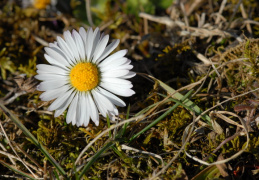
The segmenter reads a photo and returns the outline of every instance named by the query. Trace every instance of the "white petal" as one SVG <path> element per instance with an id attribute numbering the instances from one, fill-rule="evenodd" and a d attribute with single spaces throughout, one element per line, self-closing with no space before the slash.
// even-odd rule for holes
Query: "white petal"
<path id="1" fill-rule="evenodd" d="M 90 60 L 92 50 L 93 46 L 93 41 L 94 37 L 93 36 L 94 34 L 92 28 L 88 28 L 88 30 L 86 34 L 87 35 L 86 38 L 86 44 L 85 48 L 86 54 L 87 59 Z"/>
<path id="2" fill-rule="evenodd" d="M 100 40 L 101 40 L 99 28 L 97 27 L 94 32 L 93 35 L 93 39 L 91 52 L 89 58 L 90 59 L 92 59 L 95 51 L 96 49 L 98 52 L 97 46 Z"/>
<path id="3" fill-rule="evenodd" d="M 48 55 L 57 61 L 58 61 L 68 67 L 70 67 L 70 63 L 69 65 L 70 62 L 66 56 L 65 52 L 58 47 L 59 48 L 55 47 L 45 47 L 44 49 Z"/>
<path id="4" fill-rule="evenodd" d="M 69 86 L 63 86 L 60 88 L 46 91 L 40 95 L 40 97 L 42 101 L 48 101 L 52 100 L 56 98 L 61 94 L 65 92 L 69 89 Z"/>
<path id="5" fill-rule="evenodd" d="M 72 35 L 73 38 L 76 44 L 79 54 L 81 59 L 85 59 L 85 50 L 84 43 L 82 39 L 78 33 L 77 31 L 73 30 Z"/>
<path id="6" fill-rule="evenodd" d="M 105 49 L 105 48 L 107 45 L 109 39 L 109 35 L 105 35 L 101 41 L 100 41 L 96 47 L 93 57 L 93 58 L 92 62 L 95 63 L 97 59 L 101 56 Z"/>
<path id="7" fill-rule="evenodd" d="M 75 64 L 76 63 L 75 58 L 73 55 L 73 54 L 67 43 L 60 37 L 58 35 L 57 39 L 58 45 L 60 48 L 69 59 L 72 64 Z"/>
<path id="8" fill-rule="evenodd" d="M 105 35 L 103 32 L 100 37 L 100 41 Z M 99 29 L 99 28 L 98 27 L 98 29 Z"/>
<path id="9" fill-rule="evenodd" d="M 127 50 L 125 49 L 123 50 L 121 50 L 111 55 L 105 59 L 98 65 L 99 67 L 103 67 L 107 65 L 107 63 L 108 65 L 110 61 L 115 61 L 113 60 L 119 59 L 123 57 L 124 57 L 127 52 Z"/>
<path id="10" fill-rule="evenodd" d="M 67 69 L 67 67 L 65 65 L 58 61 L 46 54 L 44 54 L 45 59 L 51 64 L 57 66 L 64 68 L 62 69 Z"/>
<path id="11" fill-rule="evenodd" d="M 90 113 L 89 102 L 89 98 L 88 100 L 86 96 L 85 100 L 86 98 L 86 105 L 85 109 L 87 109 L 86 112 L 87 110 L 86 115 L 86 119 L 85 119 L 83 124 L 84 126 L 88 126 L 88 125 L 90 121 L 90 115 L 91 111 Z M 97 114 L 98 118 L 96 119 L 97 121 L 97 123 L 95 123 L 97 127 L 99 124 L 99 115 L 97 110 Z"/>
<path id="12" fill-rule="evenodd" d="M 111 68 L 109 71 L 112 70 L 112 71 L 121 70 L 131 70 L 133 67 L 133 65 L 124 64 L 116 67 Z"/>
<path id="13" fill-rule="evenodd" d="M 55 111 L 54 117 L 57 117 L 61 115 L 65 110 L 65 108 L 66 110 L 69 104 L 70 104 L 74 97 L 75 93 L 74 91 L 69 97 L 67 100 L 66 98 L 66 100 L 60 108 Z"/>
<path id="14" fill-rule="evenodd" d="M 77 109 L 78 99 L 78 93 L 77 93 L 71 103 L 69 107 L 66 119 L 66 122 L 69 124 L 71 121 L 73 126 L 74 124 L 75 126 L 76 120 Z"/>
<path id="15" fill-rule="evenodd" d="M 108 115 L 111 121 L 115 121 L 115 117 L 118 115 L 118 111 L 116 107 L 114 110 L 115 111 L 110 111 L 109 110 Z"/>
<path id="16" fill-rule="evenodd" d="M 60 48 L 57 46 L 57 42 L 55 40 L 53 43 L 49 43 L 49 47 L 59 48 L 58 49 Z"/>
<path id="17" fill-rule="evenodd" d="M 114 104 L 118 106 L 122 107 L 126 106 L 125 102 L 123 101 L 119 98 L 113 94 L 107 91 L 100 87 L 97 88 L 99 92 L 105 96 Z"/>
<path id="18" fill-rule="evenodd" d="M 133 77 L 137 74 L 135 72 L 131 72 L 131 71 L 126 75 L 121 77 L 121 78 L 126 79 L 128 79 Z"/>
<path id="19" fill-rule="evenodd" d="M 51 111 L 58 109 L 63 106 L 65 102 L 69 97 L 70 95 L 71 97 L 72 91 L 73 90 L 70 90 L 62 94 L 60 94 L 60 96 L 49 106 L 48 110 Z"/>
<path id="20" fill-rule="evenodd" d="M 86 57 L 86 55 L 87 51 L 86 53 L 87 45 L 87 41 L 86 43 L 87 37 L 87 33 L 83 27 L 82 26 L 79 30 L 79 34 L 82 39 L 82 40 L 84 44 L 84 50 L 85 54 L 84 57 Z"/>
<path id="21" fill-rule="evenodd" d="M 132 69 L 133 67 L 131 64 L 130 66 L 131 60 L 127 59 L 127 61 L 123 64 L 119 66 L 111 68 L 114 69 Z"/>
<path id="22" fill-rule="evenodd" d="M 79 126 L 77 127 L 82 126 L 83 122 L 79 122 L 82 120 L 83 120 L 84 113 L 82 109 L 83 105 L 82 102 L 83 104 L 82 94 L 80 91 L 78 100 L 77 104 L 77 108 L 76 121 L 76 125 Z"/>
<path id="23" fill-rule="evenodd" d="M 86 126 L 84 127 L 88 126 L 90 119 L 90 117 L 87 113 L 86 118 L 83 123 L 83 126 Z M 100 125 L 98 124 L 96 124 L 96 126 Z M 99 121 L 97 122 L 99 123 Z"/>
<path id="24" fill-rule="evenodd" d="M 65 81 L 53 80 L 51 81 L 45 81 L 40 83 L 37 88 L 39 91 L 46 91 L 56 89 L 65 85 L 66 83 Z"/>
<path id="25" fill-rule="evenodd" d="M 123 63 L 125 64 L 117 65 L 109 65 L 111 66 L 107 65 L 106 67 L 102 68 L 100 68 L 100 71 L 103 72 L 110 71 L 125 70 L 131 70 L 133 67 L 133 65 L 127 64 Z"/>
<path id="26" fill-rule="evenodd" d="M 120 85 L 127 85 L 131 84 L 131 82 L 127 80 L 118 78 L 103 77 L 102 77 L 101 81 L 107 83 L 112 83 Z"/>
<path id="27" fill-rule="evenodd" d="M 105 89 L 106 89 L 111 92 L 118 95 L 128 97 L 133 95 L 134 94 L 136 93 L 132 90 L 127 88 L 123 88 L 119 86 L 113 86 L 108 83 L 102 83 L 101 81 L 100 86 L 103 87 Z"/>
<path id="28" fill-rule="evenodd" d="M 64 75 L 68 74 L 68 71 L 62 68 L 56 66 L 43 64 L 40 64 L 36 65 L 36 68 L 42 73 L 48 73 L 57 74 Z M 39 72 L 38 74 L 40 74 Z"/>
<path id="29" fill-rule="evenodd" d="M 115 70 L 117 71 L 113 70 L 111 71 L 107 71 L 103 73 L 102 72 L 102 77 L 120 77 L 128 74 L 129 70 Z"/>
<path id="30" fill-rule="evenodd" d="M 77 126 L 81 126 L 82 124 L 81 122 L 80 124 L 81 118 L 82 120 L 84 115 L 82 110 L 83 104 L 82 106 L 83 100 L 82 94 L 80 91 L 77 105 L 77 115 L 76 120 L 77 118 L 76 124 Z"/>
<path id="31" fill-rule="evenodd" d="M 75 43 L 74 39 L 73 39 L 71 34 L 70 31 L 65 31 L 64 34 L 64 38 L 72 53 L 76 60 L 80 60 L 79 55 L 78 49 Z"/>
<path id="32" fill-rule="evenodd" d="M 100 67 L 101 72 L 103 72 L 117 67 L 124 64 L 128 59 L 124 57 L 117 59 L 113 58 L 115 59 L 105 60 L 97 67 Z"/>
<path id="33" fill-rule="evenodd" d="M 118 114 L 118 110 L 114 104 L 113 105 L 113 110 L 112 111 L 108 111 L 108 115 L 110 119 L 110 120 L 114 121 L 115 120 L 115 116 L 119 115 Z"/>
<path id="34" fill-rule="evenodd" d="M 101 57 L 98 58 L 96 62 L 97 63 L 98 63 L 108 56 L 118 45 L 120 41 L 120 39 L 119 41 L 118 39 L 114 41 L 107 46 L 101 56 Z"/>
<path id="35" fill-rule="evenodd" d="M 53 74 L 45 73 L 47 74 L 39 74 L 35 76 L 34 77 L 39 80 L 45 81 L 54 80 L 59 80 L 64 81 L 68 79 L 67 75 Z"/>
<path id="36" fill-rule="evenodd" d="M 87 97 L 89 105 L 88 104 L 91 119 L 92 119 L 96 126 L 100 125 L 99 124 L 99 116 L 96 105 L 94 102 L 90 93 L 87 93 Z"/>
<path id="37" fill-rule="evenodd" d="M 119 113 L 117 108 L 115 108 L 114 111 L 115 115 L 118 115 Z"/>
<path id="38" fill-rule="evenodd" d="M 131 62 L 130 58 L 129 60 L 128 58 L 127 61 L 122 65 L 129 65 Z"/>
<path id="39" fill-rule="evenodd" d="M 82 105 L 81 110 L 83 114 L 84 115 L 80 115 L 83 117 L 80 117 L 80 121 L 81 125 L 87 126 L 89 123 L 90 118 L 89 114 L 90 116 L 89 112 L 90 114 L 89 110 L 90 110 L 88 105 L 89 105 L 87 96 L 84 92 L 84 94 L 82 94 L 82 100 L 81 107 Z"/>
<path id="40" fill-rule="evenodd" d="M 115 59 L 108 61 L 110 62 L 104 62 L 105 60 L 103 62 L 105 63 L 101 65 L 103 66 L 98 66 L 100 67 L 100 71 L 102 72 L 107 71 L 118 68 L 119 67 L 123 66 L 128 59 L 124 57 L 123 57 L 119 59 Z"/>
<path id="41" fill-rule="evenodd" d="M 97 107 L 102 115 L 105 117 L 106 117 L 108 111 L 112 111 L 113 109 L 113 104 L 104 96 L 95 90 L 92 90 L 91 92 L 97 105 Z"/>
<path id="42" fill-rule="evenodd" d="M 107 82 L 102 82 L 100 83 L 106 84 L 113 87 L 113 88 L 126 89 L 130 89 L 134 86 L 130 83 L 131 84 L 119 84 Z"/>

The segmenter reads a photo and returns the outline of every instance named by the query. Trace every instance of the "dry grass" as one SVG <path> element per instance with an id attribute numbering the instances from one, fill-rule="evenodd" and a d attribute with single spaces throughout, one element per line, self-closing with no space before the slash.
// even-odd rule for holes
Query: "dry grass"
<path id="1" fill-rule="evenodd" d="M 1 106 L 0 117 L 0 175 L 2 179 L 21 179 L 25 177 L 29 179 L 192 179 L 259 179 L 259 151 L 258 88 L 259 67 L 258 63 L 259 51 L 259 32 L 258 1 L 233 1 L 176 0 L 166 6 L 155 1 L 141 2 L 136 6 L 133 0 L 121 1 L 73 1 L 69 4 L 61 2 L 48 9 L 39 10 L 32 7 L 24 8 L 18 3 L 9 0 L 0 1 L 0 102 Z M 57 35 L 62 36 L 63 31 L 77 29 L 82 26 L 87 28 L 96 25 L 112 38 L 121 39 L 118 49 L 128 49 L 128 58 L 132 60 L 137 76 L 133 80 L 136 95 L 124 99 L 128 107 L 119 109 L 120 114 L 115 123 L 110 124 L 109 119 L 102 118 L 98 128 L 91 123 L 86 127 L 78 128 L 64 122 L 66 114 L 56 118 L 46 109 L 51 102 L 42 102 L 39 98 L 40 92 L 35 90 L 38 83 L 33 77 L 36 73 L 36 64 L 45 63 L 43 47 L 54 41 Z M 59 9 L 61 13 L 56 13 L 55 8 Z"/>

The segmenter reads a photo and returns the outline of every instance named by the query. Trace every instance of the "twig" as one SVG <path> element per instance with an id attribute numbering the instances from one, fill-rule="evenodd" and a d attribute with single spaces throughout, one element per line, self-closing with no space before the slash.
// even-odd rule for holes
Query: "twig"
<path id="1" fill-rule="evenodd" d="M 144 33 L 145 35 L 148 34 L 148 20 L 145 18 L 143 18 L 144 22 Z"/>
<path id="2" fill-rule="evenodd" d="M 211 154 L 215 154 L 223 145 L 232 140 L 236 137 L 240 135 L 241 131 L 238 132 L 231 136 L 227 138 L 223 141 L 222 141 L 218 147 L 209 155 L 202 161 L 206 161 L 213 155 Z"/>
<path id="3" fill-rule="evenodd" d="M 229 22 L 227 28 L 228 29 L 236 14 L 239 7 L 242 2 L 242 0 L 239 0 L 238 4 L 236 5 L 232 15 L 229 20 Z"/>
<path id="4" fill-rule="evenodd" d="M 212 68 L 209 68 L 206 74 L 206 75 L 203 80 L 202 83 L 198 89 L 192 94 L 191 98 L 196 96 L 196 95 L 201 89 L 205 83 L 207 78 L 209 75 L 210 69 Z"/>
<path id="5" fill-rule="evenodd" d="M 142 119 L 143 117 L 143 115 L 139 115 L 141 116 L 134 117 L 127 120 L 125 120 L 107 129 L 94 138 L 81 152 L 77 158 L 74 164 L 76 165 L 79 161 L 80 159 L 83 155 L 88 149 L 88 148 L 92 146 L 92 144 L 105 134 L 114 129 L 125 124 L 129 122 L 135 121 L 139 119 Z"/>
<path id="6" fill-rule="evenodd" d="M 222 13 L 227 2 L 227 0 L 223 0 L 220 7 L 219 11 L 217 15 L 217 20 L 216 18 L 215 24 L 219 24 L 220 20 L 220 16 Z"/>
<path id="7" fill-rule="evenodd" d="M 138 14 L 140 15 L 139 16 L 143 18 L 145 18 L 151 21 L 159 23 L 164 24 L 170 27 L 178 26 L 182 27 L 180 26 L 184 26 L 186 25 L 182 22 L 177 20 L 175 21 L 174 21 L 168 17 L 167 16 L 159 17 L 155 16 L 142 12 Z"/>
<path id="8" fill-rule="evenodd" d="M 35 166 L 30 165 L 31 167 L 39 172 L 43 172 L 43 167 L 41 167 L 41 165 L 37 162 L 26 152 L 17 144 L 14 142 L 15 146 L 27 157 L 35 164 L 39 167 L 37 168 L 33 167 Z"/>
<path id="9" fill-rule="evenodd" d="M 32 171 L 26 164 L 18 155 L 12 144 L 9 139 L 9 138 L 6 133 L 2 125 L 1 120 L 0 123 L 0 127 L 5 136 L 6 140 L 7 138 L 8 143 L 13 151 L 16 155 L 20 162 L 21 160 L 22 163 L 32 175 L 36 178 L 37 178 L 39 177 L 32 172 Z"/>
<path id="10" fill-rule="evenodd" d="M 192 113 L 193 117 L 193 122 L 186 127 L 184 133 L 188 132 L 186 133 L 188 134 L 184 136 L 186 137 L 185 139 L 183 134 L 183 139 L 184 143 L 183 143 L 181 148 L 173 158 L 168 162 L 166 166 L 165 166 L 156 174 L 149 179 L 152 180 L 153 180 L 157 178 L 158 176 L 166 171 L 176 159 L 180 154 L 180 153 L 184 151 L 186 145 L 190 138 L 194 128 L 195 120 L 197 119 L 194 113 L 191 112 L 189 113 Z"/>
<path id="11" fill-rule="evenodd" d="M 17 92 L 10 98 L 6 100 L 5 100 L 3 104 L 6 105 L 10 104 L 11 103 L 18 97 L 22 95 L 27 94 L 27 92 L 25 91 L 19 91 Z"/>
<path id="12" fill-rule="evenodd" d="M 195 50 L 193 50 L 193 52 L 199 60 L 200 60 L 206 65 L 210 65 L 213 63 L 211 61 L 202 54 L 198 52 Z"/>
<path id="13" fill-rule="evenodd" d="M 217 28 L 211 29 L 212 26 L 204 28 L 190 27 L 186 26 L 183 22 L 176 20 L 175 21 L 166 16 L 160 17 L 155 16 L 145 13 L 141 12 L 139 15 L 140 17 L 145 18 L 151 21 L 159 23 L 164 24 L 170 27 L 178 26 L 182 29 L 188 28 L 188 31 L 181 31 L 180 34 L 182 36 L 188 36 L 205 37 L 217 36 L 228 37 L 236 37 L 235 35 L 225 31 L 223 31 Z"/>
<path id="14" fill-rule="evenodd" d="M 252 20 L 248 19 L 250 20 L 245 20 L 244 23 L 247 24 L 252 24 L 259 25 L 259 22 L 257 21 Z"/>
<path id="15" fill-rule="evenodd" d="M 249 91 L 240 95 L 235 96 L 224 101 L 210 108 L 205 111 L 195 119 L 192 123 L 187 126 L 185 130 L 189 130 L 190 128 L 189 126 L 193 125 L 192 126 L 190 132 L 192 132 L 193 127 L 195 122 L 199 121 L 202 115 L 206 114 L 207 113 L 213 109 L 229 101 L 248 94 L 259 90 L 259 88 L 256 88 L 256 89 Z M 173 162 L 179 155 L 185 147 L 186 144 L 190 137 L 190 135 L 191 133 L 189 133 L 183 144 L 181 148 L 178 152 L 176 156 L 174 156 L 174 158 L 170 160 L 166 166 L 161 169 L 158 173 L 151 178 L 151 179 L 155 179 L 157 177 L 161 174 L 165 172 L 165 171 Z M 247 144 L 245 149 L 246 149 L 249 143 L 249 136 L 247 130 L 246 125 L 240 117 L 238 116 L 243 126 L 244 126 L 247 133 Z M 185 152 L 187 156 L 193 159 L 194 160 L 207 165 L 211 165 L 210 164 L 200 160 L 196 158 L 191 156 L 186 152 Z M 228 162 L 232 158 L 227 158 L 227 159 L 213 163 L 211 164 L 219 164 Z M 244 150 L 242 150 L 240 151 L 231 157 L 235 157 L 241 154 Z M 188 127 L 189 129 L 187 129 Z M 183 138 L 184 140 L 184 137 Z"/>
<path id="16" fill-rule="evenodd" d="M 123 150 L 127 150 L 134 151 L 138 153 L 146 154 L 157 158 L 161 160 L 162 164 L 163 167 L 164 165 L 164 164 L 163 160 L 161 156 L 153 153 L 141 150 L 135 149 L 137 148 L 130 147 L 126 145 L 122 144 L 124 145 L 121 145 L 121 149 Z"/>
<path id="17" fill-rule="evenodd" d="M 46 41 L 42 39 L 35 35 L 33 35 L 33 36 L 35 40 L 36 41 L 42 45 L 45 46 L 49 46 L 49 43 Z"/>
<path id="18" fill-rule="evenodd" d="M 246 13 L 242 2 L 240 5 L 240 8 L 243 18 L 246 19 L 248 18 L 247 13 Z M 252 29 L 250 24 L 248 23 L 246 23 L 246 27 L 249 33 L 252 34 Z"/>
<path id="19" fill-rule="evenodd" d="M 109 26 L 113 24 L 114 22 L 114 20 L 111 20 L 107 22 L 106 23 L 99 26 L 100 30 L 101 31 L 102 31 L 108 27 Z"/>
<path id="20" fill-rule="evenodd" d="M 184 20 L 187 27 L 187 31 L 188 30 L 189 24 L 186 12 L 183 2 L 180 2 L 180 6 L 184 16 Z"/>
<path id="21" fill-rule="evenodd" d="M 86 11 L 87 15 L 86 13 L 88 21 L 91 27 L 94 27 L 94 24 L 92 20 L 92 16 L 90 6 L 91 8 L 91 0 L 85 0 L 86 6 Z"/>
<path id="22" fill-rule="evenodd" d="M 186 15 L 189 16 L 197 7 L 198 9 L 198 6 L 205 0 L 194 0 L 196 1 L 192 2 L 190 8 L 187 10 Z"/>
<path id="23" fill-rule="evenodd" d="M 7 152 L 5 148 L 4 147 L 4 151 L 1 151 L 0 149 L 0 154 L 4 155 L 9 158 L 11 162 L 15 165 L 16 165 L 16 162 L 12 159 L 16 159 L 19 160 L 17 157 Z"/>

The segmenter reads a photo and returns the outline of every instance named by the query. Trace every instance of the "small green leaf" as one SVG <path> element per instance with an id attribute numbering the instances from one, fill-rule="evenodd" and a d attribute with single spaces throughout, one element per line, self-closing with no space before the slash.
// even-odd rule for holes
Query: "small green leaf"
<path id="1" fill-rule="evenodd" d="M 198 174 L 191 179 L 193 180 L 207 180 L 217 178 L 219 178 L 221 174 L 219 170 L 216 165 L 212 165 L 214 166 L 209 166 L 204 169 Z"/>

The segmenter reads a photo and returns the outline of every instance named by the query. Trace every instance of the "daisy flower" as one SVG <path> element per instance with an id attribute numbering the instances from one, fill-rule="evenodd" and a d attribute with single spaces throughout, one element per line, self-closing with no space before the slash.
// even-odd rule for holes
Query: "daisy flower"
<path id="1" fill-rule="evenodd" d="M 99 124 L 99 112 L 104 118 L 108 115 L 113 121 L 118 113 L 117 106 L 124 107 L 126 103 L 115 95 L 128 97 L 136 93 L 131 89 L 133 85 L 128 79 L 136 75 L 130 71 L 133 67 L 130 60 L 124 57 L 128 50 L 121 50 L 109 56 L 109 54 L 119 45 L 119 40 L 115 40 L 108 45 L 109 36 L 100 32 L 99 27 L 94 30 L 90 27 L 87 31 L 81 27 L 78 32 L 73 29 L 72 34 L 68 31 L 64 32 L 64 39 L 57 36 L 57 41 L 49 44 L 49 47 L 45 47 L 45 58 L 51 65 L 42 64 L 36 65 L 38 74 L 34 77 L 42 81 L 37 88 L 40 91 L 45 91 L 40 96 L 41 100 L 48 101 L 55 99 L 48 109 L 50 111 L 55 111 L 54 116 L 58 117 L 68 108 L 66 119 L 66 123 L 71 123 L 78 126 L 88 126 L 90 119 L 98 126 Z"/>
<path id="2" fill-rule="evenodd" d="M 21 0 L 22 6 L 23 8 L 27 8 L 28 7 L 33 6 L 38 9 L 46 9 L 49 5 L 52 6 L 56 6 L 57 2 L 57 0 Z"/>

